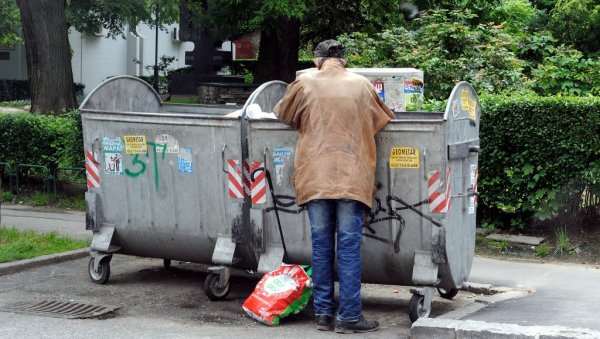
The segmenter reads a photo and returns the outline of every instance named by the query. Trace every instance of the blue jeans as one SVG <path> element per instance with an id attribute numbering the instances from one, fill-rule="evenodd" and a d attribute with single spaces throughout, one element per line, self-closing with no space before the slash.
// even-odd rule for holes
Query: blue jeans
<path id="1" fill-rule="evenodd" d="M 360 251 L 362 236 L 362 226 L 364 222 L 365 205 L 357 201 L 346 199 L 333 200 L 328 198 L 321 200 L 313 200 L 307 203 L 308 215 L 311 223 L 312 243 L 312 268 L 313 294 L 315 315 L 335 316 L 334 293 L 334 264 L 336 239 L 335 234 L 337 230 L 337 259 L 339 286 L 339 304 L 336 319 L 349 322 L 356 321 L 360 318 L 362 307 L 360 289 L 361 291 L 361 271 L 362 267 Z"/>

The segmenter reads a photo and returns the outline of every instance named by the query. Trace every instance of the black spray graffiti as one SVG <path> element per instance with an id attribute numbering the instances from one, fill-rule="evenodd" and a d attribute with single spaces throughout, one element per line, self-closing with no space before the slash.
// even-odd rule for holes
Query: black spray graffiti
<path id="1" fill-rule="evenodd" d="M 375 204 L 372 209 L 367 214 L 363 228 L 367 228 L 368 233 L 364 231 L 363 236 L 388 244 L 393 246 L 395 254 L 400 252 L 400 239 L 405 226 L 405 219 L 400 215 L 399 211 L 409 210 L 415 213 L 429 221 L 440 228 L 441 224 L 417 209 L 420 205 L 429 204 L 427 199 L 411 205 L 399 198 L 394 196 L 387 196 L 385 199 L 385 207 L 382 203 L 379 197 L 375 197 Z M 292 214 L 299 214 L 306 210 L 306 206 L 297 206 L 295 197 L 283 195 L 276 195 L 276 204 L 277 208 L 280 212 Z M 383 238 L 376 235 L 376 230 L 371 226 L 380 222 L 390 220 L 399 220 L 400 226 L 393 240 Z M 264 210 L 268 213 L 275 210 L 275 207 L 269 207 Z M 394 202 L 401 205 L 393 205 Z M 296 206 L 293 210 L 291 206 Z"/>

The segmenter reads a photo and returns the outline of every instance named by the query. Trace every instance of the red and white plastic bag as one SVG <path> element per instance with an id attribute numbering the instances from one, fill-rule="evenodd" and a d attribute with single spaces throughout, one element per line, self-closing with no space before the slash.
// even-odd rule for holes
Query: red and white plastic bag
<path id="1" fill-rule="evenodd" d="M 265 274 L 259 282 L 253 292 L 247 299 L 242 306 L 248 315 L 257 320 L 265 324 L 272 326 L 278 326 L 280 319 L 290 314 L 294 314 L 300 312 L 307 304 L 312 292 L 312 282 L 310 278 L 311 269 L 307 266 L 282 264 L 277 270 Z"/>

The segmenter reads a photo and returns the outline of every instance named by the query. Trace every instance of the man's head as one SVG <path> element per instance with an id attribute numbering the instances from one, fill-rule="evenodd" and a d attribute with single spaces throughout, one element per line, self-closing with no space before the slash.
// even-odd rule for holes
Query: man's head
<path id="1" fill-rule="evenodd" d="M 316 66 L 320 69 L 323 63 L 328 59 L 337 59 L 342 65 L 346 65 L 346 60 L 344 56 L 345 49 L 344 45 L 337 41 L 332 39 L 328 39 L 318 44 L 314 52 L 314 61 Z"/>

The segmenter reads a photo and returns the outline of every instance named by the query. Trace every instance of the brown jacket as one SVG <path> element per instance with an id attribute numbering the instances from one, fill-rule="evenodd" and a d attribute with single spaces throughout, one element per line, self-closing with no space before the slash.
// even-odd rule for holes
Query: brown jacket
<path id="1" fill-rule="evenodd" d="M 351 199 L 359 201 L 370 207 L 372 202 L 375 180 L 376 154 L 375 135 L 394 115 L 381 100 L 370 82 L 362 76 L 349 72 L 337 60 L 326 60 L 320 71 L 304 73 L 288 86 L 286 94 L 273 110 L 280 121 L 298 130 L 300 135 L 296 148 L 294 181 L 297 204 L 301 205 L 315 199 Z"/>

